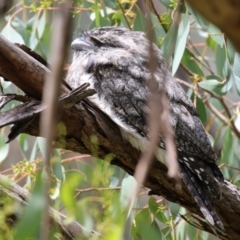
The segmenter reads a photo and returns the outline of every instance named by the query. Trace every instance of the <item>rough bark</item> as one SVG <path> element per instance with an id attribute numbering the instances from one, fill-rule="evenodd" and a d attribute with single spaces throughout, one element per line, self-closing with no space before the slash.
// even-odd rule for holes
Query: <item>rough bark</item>
<path id="1" fill-rule="evenodd" d="M 133 173 L 141 153 L 122 138 L 117 126 L 105 115 L 87 101 L 83 100 L 82 102 L 71 108 L 63 108 L 58 118 L 64 123 L 67 129 L 67 135 L 57 135 L 56 147 L 68 149 L 76 152 L 91 154 L 91 147 L 90 136 L 93 135 L 97 136 L 99 144 L 99 156 L 103 159 L 107 154 L 112 153 L 115 159 L 110 163 L 120 167 L 130 174 L 135 174 Z M 28 95 L 37 99 L 41 98 L 42 89 L 45 74 L 49 70 L 40 63 L 0 36 L 0 75 L 10 80 Z M 150 168 L 148 176 L 144 185 L 150 189 L 150 193 L 165 197 L 170 201 L 175 202 L 187 208 L 188 210 L 201 216 L 201 214 L 194 200 L 187 191 L 186 187 L 182 183 L 182 189 L 176 189 L 174 180 L 168 178 L 166 166 L 155 160 Z M 226 235 L 222 234 L 218 232 L 219 237 L 223 239 L 240 239 L 240 227 L 239 223 L 240 213 L 240 189 L 228 182 L 222 186 L 223 195 L 222 199 L 218 199 L 208 194 L 216 210 L 224 225 L 226 231 Z M 36 136 L 39 134 L 38 123 L 38 118 L 37 116 L 23 132 Z M 203 222 L 201 223 L 205 231 L 213 232 L 210 226 Z M 70 90 L 63 85 L 62 91 L 66 93 Z M 19 115 L 23 114 L 22 111 L 14 113 Z"/>

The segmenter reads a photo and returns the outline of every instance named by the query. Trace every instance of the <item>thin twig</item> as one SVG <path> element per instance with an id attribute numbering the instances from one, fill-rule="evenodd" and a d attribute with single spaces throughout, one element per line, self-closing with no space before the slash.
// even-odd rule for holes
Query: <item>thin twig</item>
<path id="1" fill-rule="evenodd" d="M 132 30 L 132 29 L 129 22 L 128 21 L 127 16 L 126 18 L 126 13 L 119 0 L 117 0 L 118 4 L 121 9 L 123 16 L 127 24 L 129 29 Z"/>
<path id="2" fill-rule="evenodd" d="M 50 64 L 52 67 L 52 71 L 48 76 L 44 87 L 43 96 L 43 104 L 48 106 L 41 115 L 40 127 L 41 135 L 46 138 L 46 149 L 44 155 L 45 164 L 46 178 L 44 182 L 45 208 L 43 210 L 43 221 L 41 231 L 41 240 L 45 240 L 49 239 L 49 205 L 50 201 L 48 193 L 50 185 L 51 173 L 51 166 L 50 159 L 51 161 L 52 144 L 55 134 L 55 127 L 57 112 L 58 103 L 58 99 L 60 94 L 60 89 L 63 69 L 64 63 L 64 59 L 66 59 L 67 47 L 68 46 L 71 26 L 71 14 L 70 12 L 71 0 L 69 0 L 62 4 L 59 5 L 60 9 L 54 16 L 54 29 L 52 45 L 51 59 Z"/>

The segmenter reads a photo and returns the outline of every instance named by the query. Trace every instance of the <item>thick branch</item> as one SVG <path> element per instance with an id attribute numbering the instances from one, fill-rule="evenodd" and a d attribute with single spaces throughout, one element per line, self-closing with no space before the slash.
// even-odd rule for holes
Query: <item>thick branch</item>
<path id="1" fill-rule="evenodd" d="M 139 159 L 140 152 L 123 139 L 117 126 L 105 115 L 94 106 L 91 105 L 87 100 L 83 100 L 81 103 L 70 109 L 63 109 L 58 118 L 65 124 L 67 131 L 65 136 L 58 134 L 56 147 L 63 148 L 82 153 L 91 153 L 91 147 L 90 136 L 94 135 L 98 138 L 99 146 L 99 157 L 103 158 L 110 153 L 114 154 L 114 159 L 111 163 L 120 167 L 132 175 Z M 39 63 L 24 53 L 15 46 L 0 37 L 0 74 L 13 82 L 19 87 L 24 86 L 24 92 L 37 98 L 41 97 L 43 83 L 45 74 L 48 70 Z M 150 168 L 148 177 L 144 185 L 151 190 L 151 194 L 160 195 L 173 202 L 178 203 L 194 213 L 201 215 L 201 214 L 194 200 L 190 195 L 184 185 L 182 189 L 175 189 L 175 184 L 174 180 L 168 178 L 167 173 L 167 167 L 155 160 Z M 240 239 L 240 227 L 239 223 L 240 213 L 240 190 L 235 186 L 227 182 L 222 186 L 223 196 L 221 200 L 209 195 L 216 210 L 224 225 L 228 237 L 218 234 L 223 239 Z M 32 122 L 24 132 L 33 135 L 38 136 L 38 117 Z M 24 69 L 24 74 L 18 74 L 18 71 L 22 72 L 21 67 L 23 62 L 27 62 L 28 67 Z M 203 228 L 207 231 L 212 232 L 211 226 L 203 223 Z M 35 76 L 35 81 L 32 81 L 32 76 Z M 16 53 L 18 57 L 14 57 Z M 7 47 L 8 49 L 1 50 Z M 41 70 L 39 75 L 39 68 Z"/>

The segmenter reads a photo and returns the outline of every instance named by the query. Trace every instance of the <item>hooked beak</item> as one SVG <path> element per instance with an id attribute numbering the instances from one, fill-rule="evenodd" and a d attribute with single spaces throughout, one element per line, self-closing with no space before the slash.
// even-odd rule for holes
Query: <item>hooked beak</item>
<path id="1" fill-rule="evenodd" d="M 71 48 L 75 50 L 80 51 L 82 50 L 91 48 L 91 45 L 85 41 L 83 37 L 82 37 L 75 39 L 71 44 Z"/>

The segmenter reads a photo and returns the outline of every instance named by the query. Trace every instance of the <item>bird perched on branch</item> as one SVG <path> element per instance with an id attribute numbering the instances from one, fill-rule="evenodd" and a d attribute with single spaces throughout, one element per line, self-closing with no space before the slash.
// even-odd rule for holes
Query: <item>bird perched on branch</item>
<path id="1" fill-rule="evenodd" d="M 67 77 L 67 82 L 72 88 L 76 88 L 85 82 L 90 83 L 91 87 L 96 90 L 97 93 L 88 99 L 106 114 L 118 125 L 123 137 L 139 150 L 144 151 L 148 138 L 147 114 L 149 109 L 147 104 L 147 100 L 150 94 L 158 94 L 157 91 L 151 93 L 148 86 L 151 76 L 149 65 L 150 58 L 149 49 L 150 42 L 145 38 L 143 33 L 139 32 L 135 32 L 121 27 L 103 27 L 83 32 L 80 37 L 73 41 L 72 48 L 74 50 L 73 59 Z M 202 124 L 198 117 L 196 110 L 184 91 L 171 74 L 161 53 L 157 46 L 153 44 L 153 48 L 157 63 L 157 68 L 154 74 L 158 89 L 162 89 L 166 94 L 170 115 L 169 120 L 173 129 L 178 159 L 180 174 L 189 191 L 195 200 L 204 216 L 210 223 L 224 229 L 223 225 L 207 197 L 205 192 L 210 190 L 216 197 L 221 197 L 221 190 L 220 183 L 224 182 L 223 176 L 216 163 L 217 158 L 211 146 L 210 142 Z M 160 133 L 158 150 L 156 155 L 157 159 L 167 165 L 166 158 L 167 151 L 164 137 Z"/>

